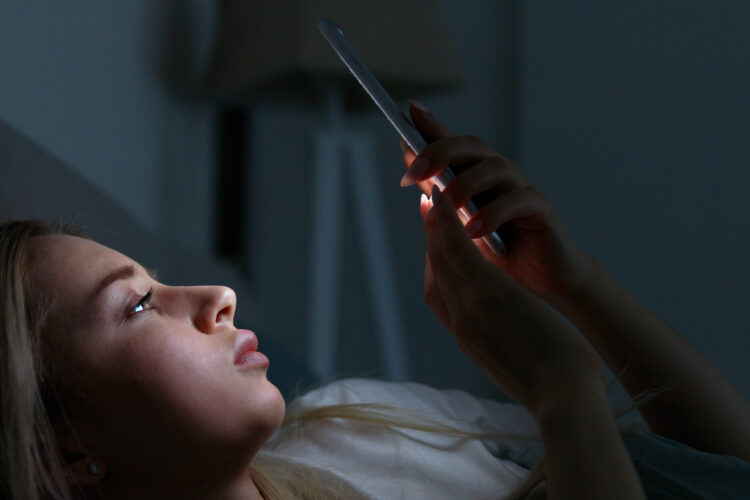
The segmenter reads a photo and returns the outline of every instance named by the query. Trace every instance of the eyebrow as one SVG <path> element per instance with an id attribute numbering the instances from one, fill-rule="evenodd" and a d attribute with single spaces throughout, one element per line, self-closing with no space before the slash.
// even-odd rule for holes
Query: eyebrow
<path id="1" fill-rule="evenodd" d="M 121 280 L 133 278 L 138 273 L 134 264 L 128 264 L 115 269 L 102 278 L 89 296 L 89 302 L 93 302 L 103 291 L 115 282 Z M 152 279 L 156 280 L 155 272 L 147 269 L 146 272 Z"/>

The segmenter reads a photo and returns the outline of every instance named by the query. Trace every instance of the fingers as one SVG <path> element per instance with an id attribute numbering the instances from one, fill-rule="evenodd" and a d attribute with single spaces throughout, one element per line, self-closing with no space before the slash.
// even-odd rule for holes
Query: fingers
<path id="1" fill-rule="evenodd" d="M 501 226 L 511 221 L 519 228 L 530 231 L 539 231 L 549 228 L 551 223 L 552 209 L 549 201 L 533 189 L 515 188 L 501 193 L 498 197 L 480 209 L 466 225 L 466 230 L 471 238 L 478 238 L 494 231 Z"/>
<path id="2" fill-rule="evenodd" d="M 515 163 L 498 156 L 493 156 L 479 162 L 456 177 L 446 188 L 452 199 L 455 207 L 465 206 L 472 197 L 490 190 L 500 192 L 518 188 L 528 188 L 530 184 L 522 173 L 520 168 Z"/>
<path id="3" fill-rule="evenodd" d="M 492 249 L 489 248 L 482 240 L 478 239 L 473 241 L 486 260 L 495 263 L 497 256 Z M 429 198 L 423 193 L 420 200 L 420 211 L 423 219 L 425 219 L 427 212 L 432 208 L 433 204 L 431 198 Z M 430 279 L 434 282 L 434 277 Z"/>
<path id="4" fill-rule="evenodd" d="M 452 263 L 454 257 L 450 248 L 446 248 L 442 225 L 446 217 L 443 213 L 439 218 L 436 213 L 440 204 L 435 195 L 439 191 L 435 187 L 433 191 L 432 206 L 425 212 L 424 219 L 427 255 L 433 271 L 434 286 L 443 294 L 450 294 L 452 290 L 461 290 L 466 279 Z M 425 204 L 422 204 L 421 208 L 424 212 Z M 459 221 L 458 226 L 463 231 Z M 444 208 L 444 203 L 440 208 Z"/>
<path id="5" fill-rule="evenodd" d="M 441 290 L 435 278 L 435 274 L 433 270 L 429 252 L 425 254 L 424 279 L 424 298 L 427 303 L 441 322 L 450 330 L 452 327 L 450 311 L 448 305 L 443 297 L 450 293 L 450 289 L 445 289 Z M 426 194 L 422 194 L 419 205 L 419 210 L 422 214 L 423 220 L 432 206 L 432 199 L 428 198 Z M 433 241 L 435 240 L 428 240 L 428 250 Z M 441 282 L 443 287 L 447 286 L 445 282 Z M 441 261 L 443 265 L 446 263 Z"/>
<path id="6" fill-rule="evenodd" d="M 410 168 L 401 180 L 401 186 L 411 185 L 416 182 L 433 176 L 448 165 L 457 165 L 475 162 L 496 153 L 476 137 L 454 137 L 453 133 L 420 103 L 413 101 L 410 104 L 410 113 L 414 124 L 429 145 L 418 156 L 401 140 L 401 147 L 404 154 L 404 163 Z"/>
<path id="7" fill-rule="evenodd" d="M 428 144 L 440 139 L 453 136 L 453 134 L 445 125 L 438 121 L 436 117 L 422 104 L 416 101 L 410 101 L 410 115 L 415 126 Z"/>
<path id="8" fill-rule="evenodd" d="M 437 174 L 449 165 L 462 165 L 475 163 L 498 155 L 495 151 L 475 136 L 454 136 L 442 139 L 427 146 L 413 161 L 409 166 L 409 169 L 402 179 L 401 185 L 406 186 L 431 177 Z"/>
<path id="9" fill-rule="evenodd" d="M 455 290 L 468 280 L 481 279 L 487 271 L 487 265 L 479 251 L 469 238 L 466 231 L 458 217 L 448 194 L 440 192 L 437 187 L 433 187 L 432 206 L 425 214 L 424 219 L 428 255 L 433 265 L 438 283 L 441 288 L 443 284 L 450 289 Z"/>

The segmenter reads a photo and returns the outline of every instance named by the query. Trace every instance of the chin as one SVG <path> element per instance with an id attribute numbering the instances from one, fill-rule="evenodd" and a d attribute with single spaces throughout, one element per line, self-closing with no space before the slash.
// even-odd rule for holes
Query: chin
<path id="1" fill-rule="evenodd" d="M 263 411 L 265 417 L 265 426 L 268 430 L 268 438 L 281 426 L 285 413 L 285 402 L 282 395 L 276 386 L 269 381 L 266 381 L 267 385 L 264 389 L 262 396 L 259 393 L 257 398 L 253 398 L 256 406 L 256 411 L 260 410 L 259 406 L 262 405 Z"/>

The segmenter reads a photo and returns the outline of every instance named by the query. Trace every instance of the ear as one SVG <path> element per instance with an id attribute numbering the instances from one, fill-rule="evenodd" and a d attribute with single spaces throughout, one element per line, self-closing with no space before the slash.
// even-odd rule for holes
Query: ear
<path id="1" fill-rule="evenodd" d="M 103 461 L 96 458 L 95 454 L 88 450 L 83 449 L 79 444 L 77 439 L 68 438 L 64 439 L 58 439 L 59 449 L 62 466 L 65 474 L 71 484 L 81 486 L 87 486 L 96 484 L 102 481 L 106 474 L 106 469 Z"/>

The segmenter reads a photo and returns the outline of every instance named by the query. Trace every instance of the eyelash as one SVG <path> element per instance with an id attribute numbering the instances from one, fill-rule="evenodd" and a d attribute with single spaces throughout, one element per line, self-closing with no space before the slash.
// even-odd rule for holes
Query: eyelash
<path id="1" fill-rule="evenodd" d="M 152 309 L 152 307 L 148 307 L 151 301 L 153 294 L 154 289 L 150 288 L 148 292 L 134 305 L 136 306 L 131 307 L 129 311 L 129 315 L 134 315 L 149 309 Z M 141 309 L 136 311 L 140 307 Z"/>

